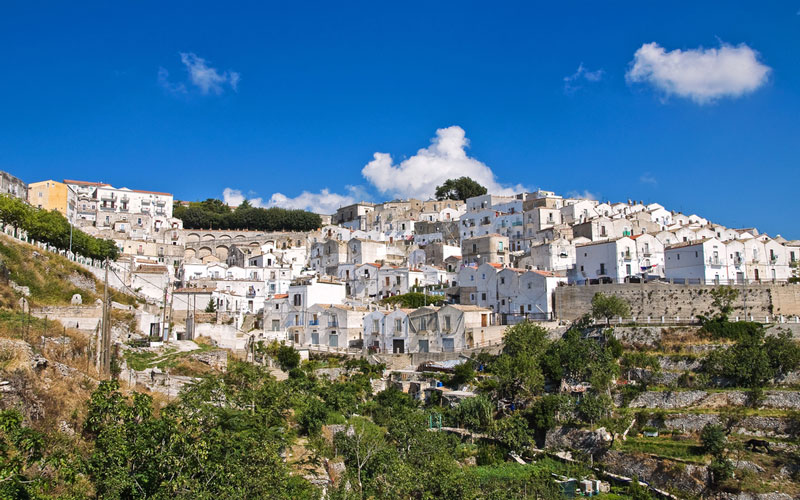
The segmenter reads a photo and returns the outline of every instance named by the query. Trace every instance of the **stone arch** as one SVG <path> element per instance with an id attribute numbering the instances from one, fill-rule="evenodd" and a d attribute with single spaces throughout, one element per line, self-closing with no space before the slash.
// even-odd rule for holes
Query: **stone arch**
<path id="1" fill-rule="evenodd" d="M 234 238 L 236 240 L 244 240 L 246 238 L 245 235 L 239 234 L 237 235 L 235 235 Z"/>
<path id="2" fill-rule="evenodd" d="M 206 246 L 203 246 L 198 250 L 197 257 L 201 259 L 203 259 L 208 256 L 213 255 L 213 251 L 210 247 Z"/>
<path id="3" fill-rule="evenodd" d="M 208 234 L 203 235 L 202 240 L 205 241 L 212 241 L 216 239 L 216 237 L 212 234 L 206 233 Z"/>
<path id="4" fill-rule="evenodd" d="M 186 248 L 185 251 L 184 255 L 184 259 L 187 260 L 192 259 L 196 257 L 196 252 L 195 250 L 190 248 Z"/>
<path id="5" fill-rule="evenodd" d="M 190 233 L 186 235 L 186 240 L 185 238 L 186 243 L 190 243 L 199 242 L 201 238 L 199 234 L 197 233 Z"/>
<path id="6" fill-rule="evenodd" d="M 228 234 L 221 234 L 218 239 L 221 240 L 231 240 L 231 236 Z"/>
<path id="7" fill-rule="evenodd" d="M 226 261 L 229 255 L 229 250 L 228 246 L 224 245 L 217 245 L 216 247 L 215 254 L 220 260 L 221 261 Z"/>
<path id="8" fill-rule="evenodd" d="M 248 245 L 251 247 L 253 247 L 255 248 L 260 246 L 258 242 L 252 242 Z"/>

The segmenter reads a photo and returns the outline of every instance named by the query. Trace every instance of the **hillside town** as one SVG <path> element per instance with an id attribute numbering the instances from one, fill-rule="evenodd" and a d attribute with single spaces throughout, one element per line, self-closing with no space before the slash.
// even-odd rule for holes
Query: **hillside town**
<path id="1" fill-rule="evenodd" d="M 198 313 L 213 311 L 233 321 L 214 330 L 229 345 L 244 345 L 250 337 L 278 341 L 313 350 L 348 350 L 381 353 L 462 352 L 498 343 L 506 326 L 528 320 L 554 326 L 571 319 L 577 304 L 568 297 L 576 287 L 611 286 L 623 291 L 649 287 L 761 286 L 783 284 L 798 276 L 800 241 L 760 233 L 757 228 L 728 228 L 695 214 L 686 215 L 655 203 L 632 200 L 611 203 L 539 190 L 508 196 L 486 194 L 460 199 L 397 200 L 342 206 L 334 214 L 320 214 L 320 228 L 308 231 L 207 230 L 187 227 L 173 213 L 173 206 L 190 206 L 165 192 L 115 187 L 104 182 L 71 180 L 24 183 L 10 174 L 2 173 L 2 192 L 27 200 L 32 207 L 60 212 L 73 226 L 95 237 L 113 240 L 119 250 L 112 285 L 134 291 L 166 312 L 150 331 L 164 340 L 190 339 L 211 327 L 193 321 Z M 416 308 L 390 299 L 418 292 L 425 303 Z M 655 302 L 638 313 L 652 321 L 665 321 Z M 698 312 L 666 318 L 687 324 L 698 320 Z M 797 313 L 789 306 L 772 314 L 789 318 Z"/>

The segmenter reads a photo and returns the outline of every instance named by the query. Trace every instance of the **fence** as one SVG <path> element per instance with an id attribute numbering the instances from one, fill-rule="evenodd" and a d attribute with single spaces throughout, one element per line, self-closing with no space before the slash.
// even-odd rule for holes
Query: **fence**
<path id="1" fill-rule="evenodd" d="M 649 283 L 671 285 L 707 285 L 718 286 L 725 285 L 736 286 L 734 285 L 743 286 L 749 284 L 773 284 L 796 283 L 791 278 L 777 279 L 738 279 L 734 278 L 730 279 L 726 278 L 713 279 L 691 278 L 657 278 L 651 279 L 636 277 L 613 278 L 605 276 L 596 278 L 580 280 L 574 283 L 559 283 L 559 286 L 585 286 L 609 284 L 636 284 L 644 282 Z"/>
<path id="2" fill-rule="evenodd" d="M 629 317 L 625 318 L 621 317 L 612 318 L 607 321 L 601 320 L 594 320 L 594 324 L 599 326 L 608 325 L 636 325 L 681 326 L 699 325 L 701 321 L 699 317 L 693 316 L 663 316 Z M 768 324 L 772 323 L 779 324 L 788 324 L 786 323 L 800 324 L 800 316 L 768 315 L 760 316 L 749 315 L 741 317 L 737 316 L 729 318 L 734 321 L 747 321 Z"/>

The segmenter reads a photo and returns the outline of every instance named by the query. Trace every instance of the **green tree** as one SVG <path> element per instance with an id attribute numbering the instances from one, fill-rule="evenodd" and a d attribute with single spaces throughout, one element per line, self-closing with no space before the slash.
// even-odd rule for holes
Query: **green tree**
<path id="1" fill-rule="evenodd" d="M 733 309 L 733 303 L 738 298 L 739 292 L 738 290 L 730 286 L 720 286 L 711 290 L 710 293 L 713 299 L 712 303 L 712 307 L 717 308 L 719 317 L 726 319 Z"/>
<path id="2" fill-rule="evenodd" d="M 276 359 L 282 371 L 288 372 L 298 367 L 300 363 L 300 354 L 293 347 L 285 345 L 281 345 L 278 350 Z"/>
<path id="3" fill-rule="evenodd" d="M 482 395 L 464 399 L 451 412 L 451 416 L 458 426 L 479 432 L 486 432 L 491 430 L 493 425 L 493 406 L 490 400 Z"/>
<path id="4" fill-rule="evenodd" d="M 334 443 L 338 452 L 343 456 L 348 470 L 355 480 L 360 498 L 366 498 L 365 491 L 365 484 L 373 478 L 384 463 L 387 447 L 384 430 L 367 419 L 360 417 L 353 417 L 347 422 L 348 431 L 337 433 L 334 438 Z"/>
<path id="5" fill-rule="evenodd" d="M 725 449 L 727 442 L 725 431 L 722 426 L 714 424 L 706 424 L 702 429 L 700 437 L 702 447 L 705 452 L 715 456 L 721 456 Z"/>
<path id="6" fill-rule="evenodd" d="M 523 322 L 506 329 L 504 336 L 504 347 L 502 352 L 490 365 L 491 372 L 496 376 L 494 391 L 498 399 L 509 399 L 513 401 L 529 400 L 543 390 L 544 378 L 540 364 L 541 357 L 548 345 L 547 330 L 538 325 L 528 322 Z"/>
<path id="7" fill-rule="evenodd" d="M 610 327 L 610 319 L 617 317 L 626 317 L 630 316 L 630 305 L 623 299 L 614 295 L 608 295 L 598 292 L 593 297 L 591 303 L 591 316 L 597 319 L 605 319 Z"/>
<path id="8" fill-rule="evenodd" d="M 216 308 L 216 300 L 212 298 L 208 303 L 205 309 L 206 314 L 207 313 L 215 313 L 217 309 Z"/>
<path id="9" fill-rule="evenodd" d="M 380 304 L 387 305 L 394 305 L 396 304 L 404 308 L 417 308 L 425 306 L 431 306 L 441 302 L 441 299 L 421 293 L 415 292 L 409 292 L 407 293 L 388 297 L 382 300 Z"/>
<path id="10" fill-rule="evenodd" d="M 0 415 L 0 498 L 30 498 L 27 485 L 33 482 L 26 474 L 26 470 L 38 463 L 42 459 L 43 435 L 23 425 L 22 415 L 17 410 L 1 410 Z"/>
<path id="11" fill-rule="evenodd" d="M 464 176 L 454 179 L 448 179 L 441 185 L 436 187 L 435 195 L 438 200 L 443 200 L 450 199 L 464 201 L 472 197 L 484 195 L 487 193 L 487 189 L 469 177 Z"/>

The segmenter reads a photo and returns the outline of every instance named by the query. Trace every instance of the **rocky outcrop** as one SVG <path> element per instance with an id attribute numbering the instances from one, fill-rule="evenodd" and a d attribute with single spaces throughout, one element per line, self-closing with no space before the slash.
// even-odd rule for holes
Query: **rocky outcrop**
<path id="1" fill-rule="evenodd" d="M 93 277 L 83 275 L 77 272 L 72 272 L 67 279 L 69 282 L 78 288 L 89 291 L 93 292 L 97 291 L 96 287 L 96 283 Z"/>
<path id="2" fill-rule="evenodd" d="M 604 451 L 609 448 L 613 440 L 611 434 L 602 427 L 594 431 L 568 427 L 557 427 L 548 431 L 545 438 L 545 448 L 553 450 L 577 450 L 595 455 Z"/>
<path id="3" fill-rule="evenodd" d="M 214 350 L 198 353 L 189 354 L 189 358 L 196 360 L 209 366 L 215 369 L 223 372 L 227 369 L 228 357 L 228 352 L 224 350 Z"/>
<path id="4" fill-rule="evenodd" d="M 678 465 L 672 462 L 638 454 L 630 454 L 612 450 L 607 452 L 601 459 L 606 471 L 629 477 L 636 477 L 662 490 L 685 492 L 698 497 L 705 489 L 710 477 L 706 466 L 683 464 Z"/>

